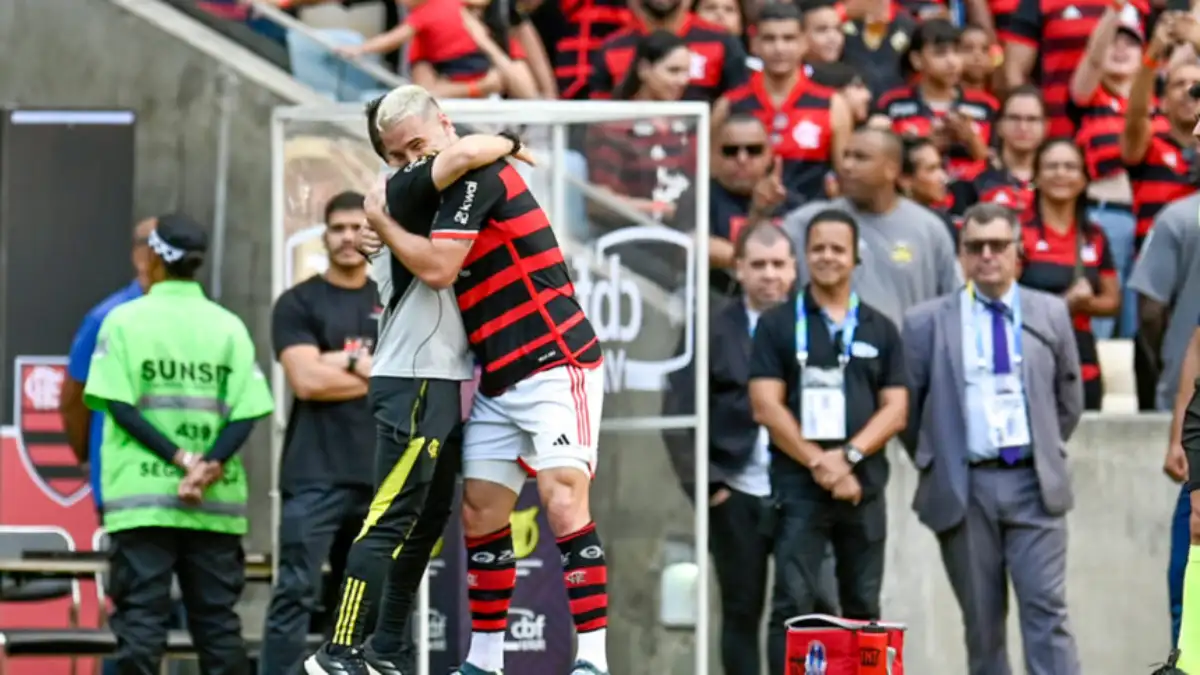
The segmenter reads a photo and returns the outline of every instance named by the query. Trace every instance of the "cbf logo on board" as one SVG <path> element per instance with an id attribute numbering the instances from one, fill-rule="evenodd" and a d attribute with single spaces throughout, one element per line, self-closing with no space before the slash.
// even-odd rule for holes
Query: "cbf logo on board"
<path id="1" fill-rule="evenodd" d="M 66 377 L 66 359 L 59 357 L 19 356 L 14 361 L 15 384 L 13 421 L 18 433 L 18 446 L 22 462 L 33 482 L 51 499 L 63 507 L 71 507 L 90 492 L 87 477 L 79 465 L 68 443 L 65 429 L 59 410 L 63 385 Z"/>
<path id="2" fill-rule="evenodd" d="M 663 226 L 634 226 L 622 228 L 598 238 L 592 245 L 593 255 L 575 255 L 572 260 L 574 284 L 577 298 L 601 342 L 604 356 L 605 388 L 608 393 L 624 391 L 665 391 L 667 375 L 687 366 L 692 360 L 696 285 L 692 235 Z M 655 291 L 652 282 L 640 278 L 623 264 L 620 251 L 641 244 L 669 245 L 683 249 L 685 263 L 684 286 L 678 294 L 669 295 L 660 289 L 652 298 L 646 294 Z M 658 360 L 641 360 L 627 357 L 628 348 L 642 337 L 643 321 L 647 310 L 666 314 L 672 325 L 681 327 L 685 333 L 683 353 Z"/>

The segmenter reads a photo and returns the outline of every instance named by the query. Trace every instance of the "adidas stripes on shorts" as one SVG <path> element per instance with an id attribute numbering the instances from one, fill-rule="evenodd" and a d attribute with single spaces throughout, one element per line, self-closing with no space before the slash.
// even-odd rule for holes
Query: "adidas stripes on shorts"
<path id="1" fill-rule="evenodd" d="M 495 397 L 476 394 L 463 434 L 463 474 L 465 478 L 484 480 L 502 485 L 519 494 L 527 478 L 540 470 L 552 468 L 577 468 L 591 476 L 596 468 L 598 439 L 604 392 L 603 367 L 599 364 L 593 368 L 561 366 L 536 373 Z"/>

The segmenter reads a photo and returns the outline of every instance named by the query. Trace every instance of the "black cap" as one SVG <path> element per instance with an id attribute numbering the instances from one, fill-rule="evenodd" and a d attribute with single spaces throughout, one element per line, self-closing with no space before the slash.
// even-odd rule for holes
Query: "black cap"
<path id="1" fill-rule="evenodd" d="M 178 214 L 169 214 L 158 217 L 155 229 L 151 234 L 148 242 L 152 250 L 168 263 L 172 263 L 191 253 L 206 253 L 208 246 L 208 236 L 200 225 L 186 215 Z"/>

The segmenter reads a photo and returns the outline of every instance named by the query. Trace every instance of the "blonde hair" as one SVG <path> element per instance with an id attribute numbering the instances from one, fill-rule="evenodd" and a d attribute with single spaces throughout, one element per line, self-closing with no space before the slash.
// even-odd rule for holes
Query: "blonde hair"
<path id="1" fill-rule="evenodd" d="M 438 109 L 438 104 L 432 95 L 420 85 L 410 84 L 398 87 L 392 90 L 384 96 L 379 105 L 375 123 L 378 131 L 384 132 L 411 116 L 426 116 Z"/>

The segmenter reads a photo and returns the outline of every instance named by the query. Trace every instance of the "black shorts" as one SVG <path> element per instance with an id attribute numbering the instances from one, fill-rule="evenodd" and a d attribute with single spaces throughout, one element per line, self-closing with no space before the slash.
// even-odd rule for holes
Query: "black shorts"
<path id="1" fill-rule="evenodd" d="M 1192 490 L 1200 488 L 1200 386 L 1194 393 L 1185 410 L 1181 433 L 1181 442 L 1188 460 L 1189 474 L 1188 488 Z"/>

